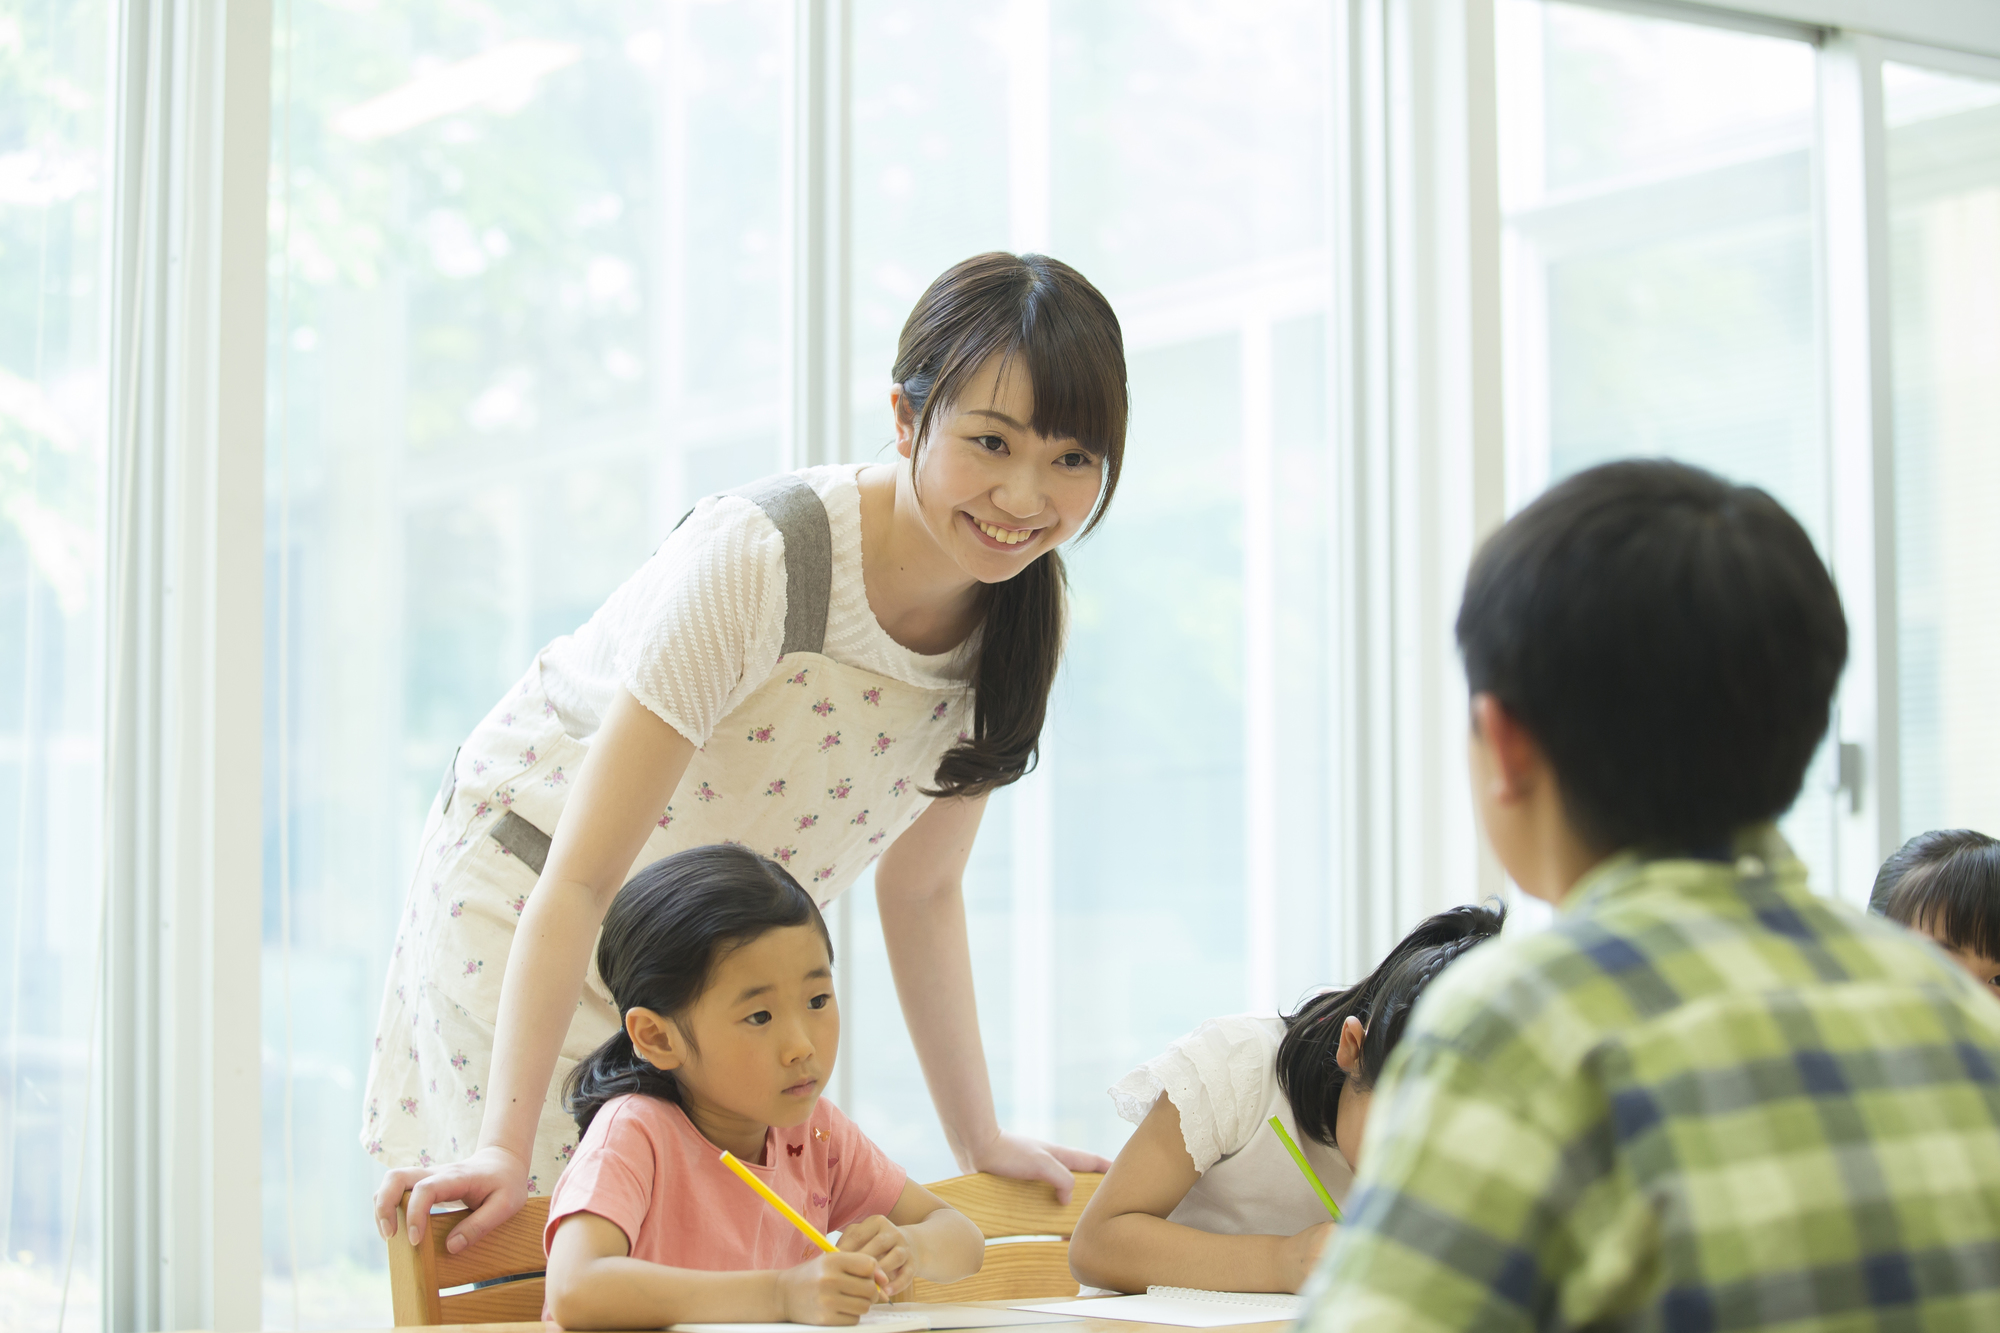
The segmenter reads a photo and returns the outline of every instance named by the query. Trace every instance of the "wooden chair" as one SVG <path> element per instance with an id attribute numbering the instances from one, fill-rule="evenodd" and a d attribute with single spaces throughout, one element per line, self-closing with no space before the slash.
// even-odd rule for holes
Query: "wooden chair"
<path id="1" fill-rule="evenodd" d="M 939 1302 L 1073 1297 L 1081 1290 L 1069 1268 L 1069 1239 L 1082 1212 L 1103 1176 L 1078 1173 L 1070 1203 L 1057 1205 L 1052 1185 L 981 1174 L 963 1176 L 927 1185 L 929 1190 L 971 1219 L 988 1240 L 981 1272 L 960 1281 L 944 1285 L 917 1280 L 912 1293 L 914 1300 Z"/>
<path id="2" fill-rule="evenodd" d="M 424 1242 L 414 1248 L 407 1241 L 406 1196 L 397 1211 L 397 1234 L 387 1241 L 393 1309 L 396 1326 L 411 1326 L 540 1320 L 545 1292 L 543 1234 L 550 1206 L 546 1196 L 530 1197 L 520 1212 L 460 1255 L 449 1254 L 444 1245 L 451 1228 L 464 1218 L 461 1212 L 433 1214 Z M 456 1294 L 444 1294 L 448 1289 L 486 1283 Z"/>

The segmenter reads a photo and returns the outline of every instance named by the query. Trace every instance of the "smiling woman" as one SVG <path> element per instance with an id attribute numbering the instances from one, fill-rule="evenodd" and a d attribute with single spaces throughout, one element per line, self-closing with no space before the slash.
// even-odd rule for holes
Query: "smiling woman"
<path id="1" fill-rule="evenodd" d="M 971 581 L 961 595 L 960 625 L 945 627 L 949 644 L 965 640 L 975 616 L 984 623 L 975 673 L 979 701 L 974 739 L 947 754 L 938 771 L 941 793 L 967 794 L 1020 777 L 1032 765 L 1060 652 L 1063 567 L 1055 547 L 1095 525 L 1118 485 L 1128 406 L 1122 340 L 1115 316 L 1100 294 L 1069 267 L 1047 258 L 993 253 L 964 261 L 934 283 L 905 325 L 892 374 L 898 453 L 908 460 L 918 528 Z M 936 477 L 933 495 L 922 496 L 919 462 Z M 918 459 L 918 443 L 937 442 Z"/>
<path id="2" fill-rule="evenodd" d="M 600 921 L 636 868 L 685 849 L 729 842 L 766 854 L 824 905 L 873 865 L 887 956 L 941 1121 L 963 1168 L 1051 1181 L 1066 1198 L 1073 1169 L 1103 1169 L 1103 1159 L 1001 1132 L 976 1021 L 961 879 L 988 793 L 1032 768 L 1062 643 L 1065 589 L 1058 547 L 1100 518 L 1118 477 L 1128 407 L 1121 334 L 1110 305 L 1078 272 L 1050 258 L 993 253 L 959 263 L 928 289 L 906 326 L 893 373 L 900 465 L 818 467 L 782 475 L 698 503 L 671 538 L 577 631 L 550 642 L 458 750 L 429 816 L 388 976 L 365 1098 L 363 1144 L 390 1169 L 376 1199 L 385 1235 L 407 1189 L 412 1241 L 421 1240 L 431 1203 L 462 1198 L 475 1206 L 448 1242 L 458 1252 L 554 1182 L 578 1149 L 578 1131 L 559 1094 L 564 1078 L 632 1018 L 610 975 L 588 970 Z"/>

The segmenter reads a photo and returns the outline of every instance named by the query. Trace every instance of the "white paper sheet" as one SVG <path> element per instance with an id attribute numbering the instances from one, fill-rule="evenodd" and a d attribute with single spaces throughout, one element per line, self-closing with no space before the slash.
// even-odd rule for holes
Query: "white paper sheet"
<path id="1" fill-rule="evenodd" d="M 1154 1287 L 1148 1294 L 1054 1302 L 1030 1302 L 1015 1308 L 1087 1318 L 1102 1318 L 1194 1328 L 1210 1328 L 1261 1322 L 1289 1322 L 1297 1317 L 1303 1308 L 1297 1297 L 1264 1293 L 1197 1293 Z"/>
<path id="2" fill-rule="evenodd" d="M 1074 1321 L 1076 1315 L 1044 1313 L 1017 1308 L 941 1303 L 931 1304 L 915 1303 L 909 1306 L 896 1305 L 895 1312 L 922 1314 L 931 1330 L 979 1329 Z"/>
<path id="3" fill-rule="evenodd" d="M 883 1304 L 875 1306 L 854 1326 L 872 1333 L 913 1333 L 917 1330 L 950 1330 L 1013 1327 L 1075 1321 L 1076 1315 L 971 1305 L 910 1303 L 893 1305 Z M 793 1323 L 710 1323 L 673 1324 L 670 1333 L 787 1333 L 820 1327 Z"/>
<path id="4" fill-rule="evenodd" d="M 821 1330 L 821 1326 L 789 1322 L 702 1322 L 698 1323 L 681 1323 L 670 1326 L 670 1333 L 794 1333 L 799 1330 Z M 874 1333 L 923 1333 L 931 1327 L 923 1315 L 898 1307 L 895 1314 L 888 1314 L 886 1306 L 873 1309 L 863 1315 L 855 1327 Z"/>

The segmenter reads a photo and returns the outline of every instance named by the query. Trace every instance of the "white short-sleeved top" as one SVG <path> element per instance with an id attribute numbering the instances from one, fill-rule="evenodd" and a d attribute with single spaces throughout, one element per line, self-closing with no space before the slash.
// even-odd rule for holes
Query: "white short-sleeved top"
<path id="1" fill-rule="evenodd" d="M 1217 1234 L 1290 1235 L 1331 1219 L 1267 1122 L 1277 1114 L 1336 1200 L 1344 1202 L 1353 1174 L 1338 1150 L 1302 1134 L 1276 1076 L 1275 1060 L 1285 1027 L 1276 1015 L 1235 1015 L 1208 1020 L 1109 1089 L 1119 1116 L 1134 1124 L 1141 1122 L 1164 1094 L 1178 1110 L 1185 1147 L 1201 1177 L 1166 1220 Z"/>
<path id="2" fill-rule="evenodd" d="M 548 644 L 542 655 L 542 684 L 572 738 L 592 737 L 617 688 L 622 687 L 697 746 L 705 744 L 715 726 L 771 675 L 783 646 L 786 599 L 783 537 L 765 512 L 744 496 L 724 495 L 703 499 L 649 559 L 610 596 L 583 627 Z M 883 630 L 869 605 L 863 579 L 858 464 L 808 468 L 795 474 L 817 492 L 828 514 L 833 568 L 823 654 L 837 661 L 924 688 L 954 687 L 966 680 L 977 635 L 953 651 L 927 656 L 902 647 Z"/>

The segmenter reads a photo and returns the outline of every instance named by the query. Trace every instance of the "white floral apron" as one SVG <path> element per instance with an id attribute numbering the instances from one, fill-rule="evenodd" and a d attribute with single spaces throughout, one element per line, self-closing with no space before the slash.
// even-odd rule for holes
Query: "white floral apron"
<path id="1" fill-rule="evenodd" d="M 823 906 L 842 892 L 930 802 L 917 789 L 931 784 L 939 758 L 970 727 L 971 691 L 921 688 L 832 660 L 822 654 L 832 568 L 830 526 L 818 494 L 795 477 L 781 476 L 736 491 L 764 509 L 784 537 L 788 608 L 782 654 L 771 676 L 721 722 L 691 762 L 632 870 L 683 848 L 725 841 L 747 846 L 784 864 Z M 542 690 L 540 659 L 475 729 L 458 753 L 431 810 L 389 970 L 364 1100 L 363 1145 L 384 1166 L 441 1164 L 468 1156 L 477 1145 L 501 984 L 512 939 L 588 745 L 569 736 Z M 574 1064 L 609 1037 L 621 1020 L 596 968 L 594 947 L 588 974 L 541 1115 L 530 1167 L 530 1193 L 548 1192 L 578 1141 L 575 1123 L 560 1105 L 562 1086 Z"/>

